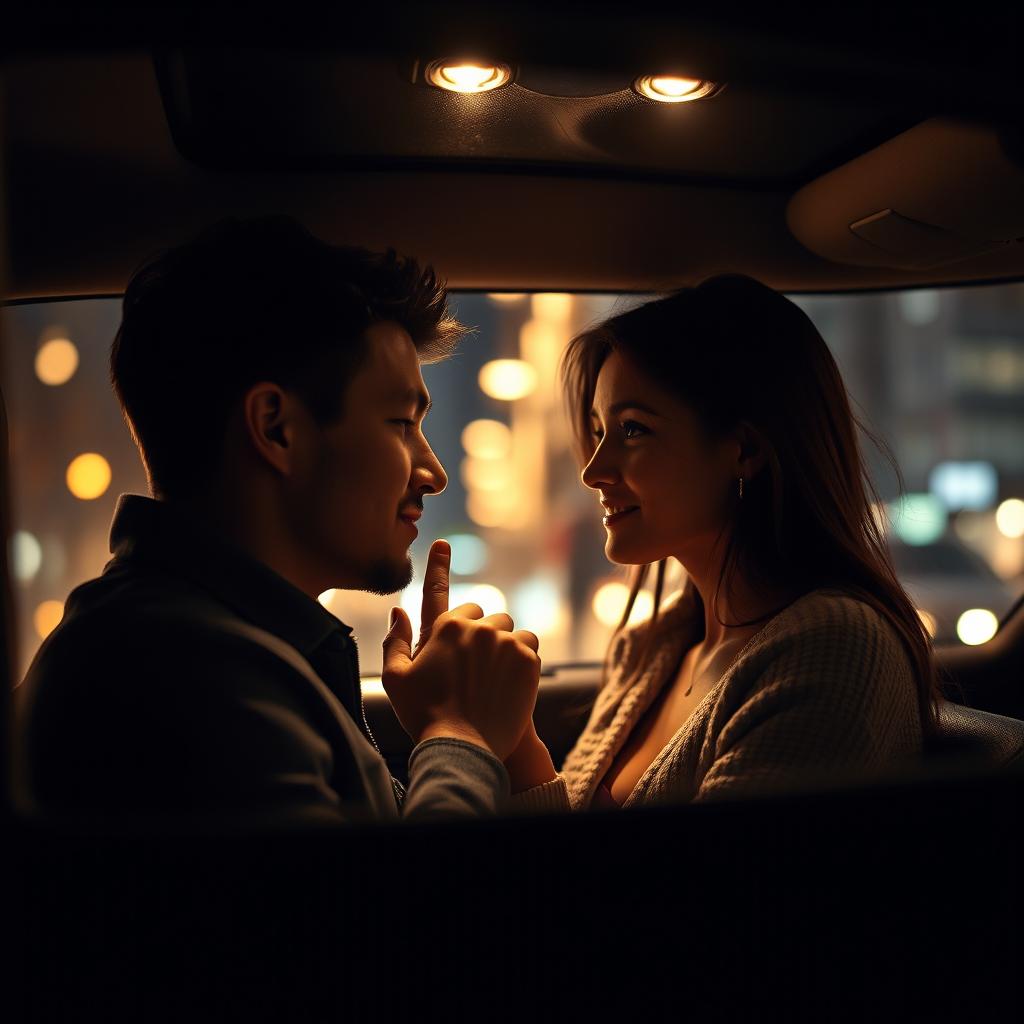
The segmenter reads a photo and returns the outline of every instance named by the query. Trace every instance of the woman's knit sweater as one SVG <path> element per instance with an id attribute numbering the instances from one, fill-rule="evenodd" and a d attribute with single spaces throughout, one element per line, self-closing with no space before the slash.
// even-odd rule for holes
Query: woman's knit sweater
<path id="1" fill-rule="evenodd" d="M 623 806 L 668 802 L 698 802 L 753 795 L 879 773 L 921 755 L 922 739 L 916 684 L 907 652 L 893 627 L 870 605 L 838 591 L 822 589 L 807 593 L 774 617 L 753 637 L 643 774 Z M 556 779 L 512 798 L 520 811 L 586 809 L 620 749 L 703 631 L 703 614 L 694 604 L 692 592 L 687 592 L 659 615 L 654 652 L 638 676 L 636 670 L 643 648 L 643 626 L 625 630 L 613 644 L 608 681 L 598 695 L 587 724 Z"/>

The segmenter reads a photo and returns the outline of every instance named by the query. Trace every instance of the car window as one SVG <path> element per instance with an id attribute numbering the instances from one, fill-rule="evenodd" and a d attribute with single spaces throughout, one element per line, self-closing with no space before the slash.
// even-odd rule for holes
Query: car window
<path id="1" fill-rule="evenodd" d="M 890 548 L 896 570 L 902 576 L 945 576 L 992 581 L 998 581 L 998 577 L 987 563 L 961 544 L 952 541 L 940 540 L 924 545 L 916 546 L 890 541 Z"/>
<path id="2" fill-rule="evenodd" d="M 357 632 L 364 673 L 378 673 L 388 608 L 399 600 L 416 619 L 422 566 L 431 539 L 445 535 L 453 544 L 453 601 L 477 600 L 487 612 L 508 608 L 520 625 L 539 633 L 548 663 L 599 660 L 625 600 L 624 573 L 603 558 L 604 533 L 595 496 L 581 486 L 555 376 L 565 340 L 585 326 L 643 299 L 632 295 L 456 293 L 452 298 L 458 317 L 477 329 L 451 360 L 423 368 L 435 404 L 424 427 L 451 480 L 445 493 L 428 499 L 412 553 L 417 575 L 408 591 L 391 598 L 351 592 L 327 592 L 319 599 Z M 832 347 L 861 419 L 889 443 L 905 478 L 904 495 L 883 458 L 868 444 L 864 451 L 885 503 L 896 565 L 937 641 L 981 643 L 1024 588 L 1024 378 L 1024 284 L 972 288 L 838 296 L 795 296 Z M 4 312 L 5 382 L 11 429 L 14 533 L 10 541 L 15 580 L 22 671 L 60 616 L 68 591 L 104 568 L 113 502 L 121 492 L 147 493 L 144 473 L 110 389 L 106 356 L 119 319 L 119 300 L 105 298 L 9 306 Z M 635 615 L 648 613 L 651 599 L 641 596 Z"/>

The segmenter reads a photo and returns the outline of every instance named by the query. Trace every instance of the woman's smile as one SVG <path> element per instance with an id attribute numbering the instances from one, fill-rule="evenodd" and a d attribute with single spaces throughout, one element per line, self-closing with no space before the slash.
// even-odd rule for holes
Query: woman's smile
<path id="1" fill-rule="evenodd" d="M 619 523 L 634 512 L 639 511 L 639 506 L 626 504 L 621 505 L 602 502 L 606 511 L 603 517 L 603 522 L 606 527 L 610 527 Z"/>

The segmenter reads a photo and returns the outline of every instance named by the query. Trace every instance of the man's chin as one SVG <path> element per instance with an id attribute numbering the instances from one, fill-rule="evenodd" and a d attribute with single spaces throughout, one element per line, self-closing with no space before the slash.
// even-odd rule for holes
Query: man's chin
<path id="1" fill-rule="evenodd" d="M 383 596 L 401 591 L 407 588 L 413 578 L 413 566 L 411 558 L 407 556 L 401 560 L 381 560 L 368 566 L 365 572 L 363 584 L 359 589 L 372 593 Z"/>

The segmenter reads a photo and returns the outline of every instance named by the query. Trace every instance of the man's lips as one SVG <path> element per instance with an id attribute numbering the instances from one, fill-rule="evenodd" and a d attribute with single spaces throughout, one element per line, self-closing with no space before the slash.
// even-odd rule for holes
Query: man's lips
<path id="1" fill-rule="evenodd" d="M 422 510 L 414 507 L 408 507 L 400 510 L 398 517 L 408 524 L 414 526 L 417 521 L 422 517 Z"/>

